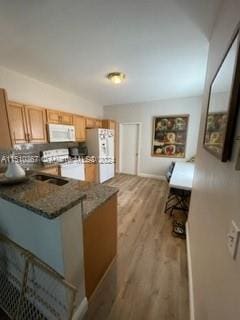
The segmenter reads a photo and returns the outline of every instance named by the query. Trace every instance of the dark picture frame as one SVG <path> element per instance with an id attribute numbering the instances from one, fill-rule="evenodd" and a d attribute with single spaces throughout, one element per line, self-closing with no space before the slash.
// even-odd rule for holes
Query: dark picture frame
<path id="1" fill-rule="evenodd" d="M 240 98 L 240 37 L 239 26 L 238 26 L 231 40 L 227 50 L 214 76 L 210 86 L 206 119 L 203 143 L 203 147 L 210 153 L 223 162 L 230 160 L 231 156 L 236 123 L 237 116 Z"/>
<path id="2" fill-rule="evenodd" d="M 182 158 L 185 158 L 186 154 L 187 135 L 188 131 L 189 117 L 188 113 L 183 115 L 177 115 L 159 116 L 153 117 L 153 124 L 152 147 L 152 156 L 155 157 Z"/>

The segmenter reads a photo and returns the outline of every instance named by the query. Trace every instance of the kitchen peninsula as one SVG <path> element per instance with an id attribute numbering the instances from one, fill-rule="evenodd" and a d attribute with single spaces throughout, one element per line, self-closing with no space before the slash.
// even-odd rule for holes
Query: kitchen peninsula
<path id="1" fill-rule="evenodd" d="M 35 171 L 28 173 L 27 181 L 18 185 L 0 186 L 0 232 L 33 253 L 61 274 L 78 289 L 76 313 L 86 305 L 86 296 L 89 298 L 114 258 L 116 254 L 117 232 L 117 189 L 104 185 L 55 176 Z"/>

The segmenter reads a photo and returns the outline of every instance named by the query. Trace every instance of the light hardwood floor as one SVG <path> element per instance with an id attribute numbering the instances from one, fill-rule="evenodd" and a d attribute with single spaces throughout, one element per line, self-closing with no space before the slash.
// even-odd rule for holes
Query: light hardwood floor
<path id="1" fill-rule="evenodd" d="M 89 301 L 89 309 L 86 319 L 91 320 L 189 320 L 188 286 L 186 248 L 185 240 L 174 238 L 171 234 L 171 220 L 163 211 L 167 190 L 167 184 L 163 181 L 127 175 L 118 175 L 106 184 L 118 187 L 120 191 L 118 197 L 118 253 L 117 258 L 104 279 Z"/>

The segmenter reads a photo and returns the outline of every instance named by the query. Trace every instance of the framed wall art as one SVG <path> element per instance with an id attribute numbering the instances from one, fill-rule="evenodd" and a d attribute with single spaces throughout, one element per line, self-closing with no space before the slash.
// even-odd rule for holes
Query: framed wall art
<path id="1" fill-rule="evenodd" d="M 153 129 L 152 152 L 152 156 L 161 157 L 185 158 L 186 146 L 188 125 L 189 119 L 189 115 L 175 115 L 173 116 L 164 116 L 154 117 L 153 122 Z"/>
<path id="2" fill-rule="evenodd" d="M 211 83 L 209 94 L 207 115 L 206 119 L 203 145 L 205 149 L 223 162 L 230 160 L 233 142 L 236 123 L 237 113 L 239 106 L 240 78 L 240 54 L 239 45 L 240 41 L 239 28 L 238 28 L 220 65 Z"/>

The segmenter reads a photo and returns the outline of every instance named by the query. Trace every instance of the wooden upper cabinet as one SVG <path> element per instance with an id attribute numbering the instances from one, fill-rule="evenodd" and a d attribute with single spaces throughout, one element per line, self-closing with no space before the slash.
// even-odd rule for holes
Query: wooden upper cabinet
<path id="1" fill-rule="evenodd" d="M 8 107 L 7 109 L 8 104 L 8 100 L 6 91 L 4 89 L 0 89 L 0 138 L 0 148 L 4 150 L 8 150 L 8 149 L 12 148 L 14 142 L 13 141 L 10 131 L 10 126 L 8 112 Z"/>
<path id="2" fill-rule="evenodd" d="M 47 109 L 47 122 L 49 123 L 58 124 L 73 125 L 73 115 L 69 113 L 63 112 L 57 110 L 53 110 Z"/>
<path id="3" fill-rule="evenodd" d="M 86 118 L 86 128 L 95 128 L 96 126 L 96 119 L 92 118 Z"/>
<path id="4" fill-rule="evenodd" d="M 60 116 L 61 124 L 69 125 L 73 125 L 73 115 L 69 113 L 61 112 L 60 111 Z"/>
<path id="5" fill-rule="evenodd" d="M 46 121 L 46 113 L 44 108 L 32 106 L 25 106 L 25 112 L 27 128 L 28 141 L 31 143 L 45 143 L 47 142 Z"/>
<path id="6" fill-rule="evenodd" d="M 57 110 L 47 109 L 40 107 L 9 101 L 8 100 L 6 90 L 0 88 L 0 149 L 8 149 L 12 148 L 14 144 L 35 143 L 47 143 L 47 132 L 46 123 L 71 125 L 75 125 L 76 137 L 76 141 L 86 141 L 86 128 L 106 128 L 115 129 L 116 124 L 115 121 L 109 120 L 102 120 L 90 117 L 84 117 L 80 115 L 75 115 Z M 95 169 L 92 166 L 86 169 L 89 170 L 90 180 L 93 179 Z"/>
<path id="7" fill-rule="evenodd" d="M 52 110 L 48 109 L 46 110 L 47 116 L 47 121 L 48 123 L 52 123 L 59 124 L 60 120 L 60 112 L 56 110 Z"/>
<path id="8" fill-rule="evenodd" d="M 82 116 L 74 115 L 73 118 L 73 123 L 75 127 L 75 129 L 76 141 L 85 141 L 86 139 L 86 131 L 85 118 Z"/>
<path id="9" fill-rule="evenodd" d="M 116 122 L 112 120 L 110 120 L 109 123 L 109 129 L 112 129 L 116 130 Z"/>
<path id="10" fill-rule="evenodd" d="M 9 119 L 10 127 L 13 143 L 13 144 L 17 144 L 26 143 L 28 142 L 27 130 L 26 125 L 25 115 L 24 106 L 21 104 L 13 102 L 9 102 L 8 105 L 8 115 Z"/>
<path id="11" fill-rule="evenodd" d="M 112 129 L 116 130 L 116 122 L 114 120 L 104 119 L 106 120 L 102 120 L 102 127 L 106 129 Z"/>
<path id="12" fill-rule="evenodd" d="M 98 119 L 96 119 L 96 128 L 102 128 L 102 120 Z"/>
<path id="13" fill-rule="evenodd" d="M 32 143 L 43 143 L 47 142 L 46 123 L 46 116 L 45 109 L 40 107 L 30 106 L 25 106 L 21 104 L 13 102 L 9 102 L 8 107 L 8 114 L 13 144 Z"/>

